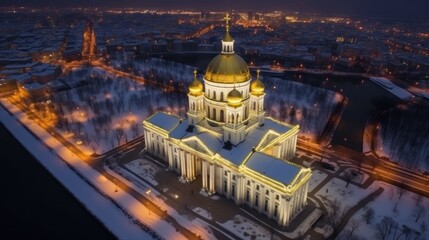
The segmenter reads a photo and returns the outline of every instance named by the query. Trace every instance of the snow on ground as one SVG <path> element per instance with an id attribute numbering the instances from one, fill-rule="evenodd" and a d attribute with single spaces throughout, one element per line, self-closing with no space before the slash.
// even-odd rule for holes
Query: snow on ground
<path id="1" fill-rule="evenodd" d="M 328 175 L 324 173 L 319 170 L 315 170 L 314 172 L 313 170 L 312 177 L 310 179 L 309 183 L 309 187 L 308 191 L 310 192 L 314 190 L 314 188 L 318 186 L 327 176 Z"/>
<path id="2" fill-rule="evenodd" d="M 101 154 L 117 146 L 142 135 L 143 131 L 141 122 L 152 113 L 158 110 L 184 115 L 186 106 L 185 94 L 176 94 L 165 92 L 156 88 L 144 85 L 131 79 L 118 77 L 100 68 L 80 68 L 71 73 L 67 76 L 63 77 L 62 81 L 67 82 L 74 81 L 75 78 L 82 78 L 87 79 L 88 84 L 79 87 L 56 93 L 53 102 L 55 106 L 55 111 L 58 118 L 57 128 L 64 134 L 69 133 L 69 141 L 74 144 L 88 155 L 94 153 Z"/>
<path id="3" fill-rule="evenodd" d="M 197 207 L 191 210 L 193 211 L 201 216 L 210 220 L 212 220 L 213 219 L 210 213 L 206 210 L 199 207 Z"/>
<path id="4" fill-rule="evenodd" d="M 232 232 L 233 232 L 242 239 L 271 239 L 271 234 L 267 229 L 262 227 L 254 222 L 240 215 L 235 215 L 234 219 L 228 221 L 224 223 L 218 223 L 221 225 L 225 228 Z"/>
<path id="5" fill-rule="evenodd" d="M 271 116 L 281 121 L 293 124 L 299 124 L 301 128 L 300 134 L 313 139 L 321 135 L 331 116 L 334 110 L 337 106 L 344 98 L 341 94 L 328 90 L 297 82 L 289 81 L 284 79 L 269 77 L 264 77 L 263 81 L 265 85 L 266 93 L 265 103 L 267 115 Z"/>
<path id="6" fill-rule="evenodd" d="M 389 184 L 380 182 L 376 182 L 376 187 L 380 186 L 385 189 L 383 193 L 354 215 L 349 223 L 353 221 L 359 222 L 359 227 L 356 233 L 366 239 L 376 239 L 377 229 L 377 225 L 382 221 L 384 217 L 389 217 L 395 221 L 398 225 L 398 230 L 400 233 L 404 226 L 406 226 L 412 230 L 409 239 L 414 239 L 415 233 L 418 232 L 421 234 L 419 239 L 429 239 L 429 199 L 410 192 L 401 190 Z M 374 210 L 374 217 L 368 225 L 363 217 L 368 212 L 368 208 Z M 418 213 L 422 213 L 417 222 L 416 220 Z M 403 196 L 399 199 L 399 195 L 403 191 Z M 385 239 L 394 239 L 392 235 Z M 400 239 L 406 239 L 404 234 Z"/>
<path id="7" fill-rule="evenodd" d="M 351 167 L 344 170 L 344 171 L 340 173 L 340 176 L 347 176 L 345 175 L 349 173 L 348 172 L 356 174 L 351 176 L 353 176 L 351 180 L 351 182 L 353 182 L 359 184 L 363 184 L 369 177 L 370 176 L 366 173 L 362 171 L 360 173 L 359 170 L 357 168 Z"/>
<path id="8" fill-rule="evenodd" d="M 413 94 L 412 94 L 406 90 L 396 85 L 390 81 L 390 80 L 383 77 L 370 77 L 369 79 L 375 83 L 396 96 L 401 99 L 411 99 L 413 98 Z"/>
<path id="9" fill-rule="evenodd" d="M 44 130 L 30 120 L 21 112 L 16 108 L 2 100 L 2 105 L 7 105 L 11 112 L 15 115 L 16 119 L 0 108 L 0 120 L 5 126 L 50 173 L 65 187 L 95 216 L 115 235 L 121 239 L 151 239 L 151 236 L 136 225 L 132 221 L 129 217 L 109 200 L 108 197 L 112 198 L 125 208 L 135 201 L 127 194 L 122 192 L 114 193 L 115 185 L 109 181 L 82 161 L 75 155 L 53 138 Z M 159 234 L 165 238 L 178 237 L 184 238 L 179 233 L 168 231 L 169 225 L 165 230 Z M 23 123 L 31 130 L 53 150 L 48 149 L 41 141 L 37 139 L 20 124 L 17 119 Z M 144 216 L 140 213 L 133 212 L 134 216 L 141 218 L 144 223 Z M 76 171 L 72 170 L 61 158 L 65 159 L 67 163 L 73 166 Z M 87 180 L 98 189 L 95 189 L 88 184 Z M 77 175 L 76 170 L 82 176 L 86 178 L 86 180 Z M 138 209 L 136 204 L 136 211 Z"/>
<path id="10" fill-rule="evenodd" d="M 183 214 L 180 214 L 177 210 L 165 203 L 165 197 L 156 190 L 146 183 L 139 178 L 134 176 L 126 170 L 116 167 L 112 170 L 107 167 L 105 169 L 111 174 L 120 179 L 128 186 L 143 195 L 148 196 L 150 200 L 162 210 L 166 212 L 184 227 L 199 235 L 204 239 L 216 239 L 213 234 L 209 224 L 203 221 L 199 221 L 196 217 Z M 174 192 L 174 190 L 168 190 L 163 193 L 167 194 L 171 197 L 174 197 L 179 192 Z M 163 229 L 158 229 L 161 231 Z"/>
<path id="11" fill-rule="evenodd" d="M 330 202 L 334 202 L 336 198 L 336 200 L 340 201 L 343 210 L 348 209 L 354 206 L 361 200 L 379 188 L 373 184 L 369 187 L 365 189 L 360 188 L 351 183 L 346 188 L 346 182 L 340 179 L 335 178 L 331 180 L 316 193 L 316 197 L 322 200 L 327 209 L 330 210 Z"/>
<path id="12" fill-rule="evenodd" d="M 149 161 L 144 159 L 136 159 L 124 165 L 129 169 L 129 170 L 135 173 L 144 179 L 152 184 L 153 185 L 157 187 L 158 183 L 154 178 L 154 177 L 156 173 L 159 169 L 156 165 Z"/>

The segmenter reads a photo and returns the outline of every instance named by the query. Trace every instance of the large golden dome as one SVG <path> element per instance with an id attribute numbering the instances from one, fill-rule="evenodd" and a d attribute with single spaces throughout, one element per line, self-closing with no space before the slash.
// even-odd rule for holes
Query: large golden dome
<path id="1" fill-rule="evenodd" d="M 204 78 L 209 81 L 213 82 L 222 83 L 232 83 L 230 84 L 245 82 L 250 79 L 250 73 L 247 65 L 245 61 L 239 56 L 235 54 L 220 54 L 211 60 L 206 70 L 205 76 Z"/>

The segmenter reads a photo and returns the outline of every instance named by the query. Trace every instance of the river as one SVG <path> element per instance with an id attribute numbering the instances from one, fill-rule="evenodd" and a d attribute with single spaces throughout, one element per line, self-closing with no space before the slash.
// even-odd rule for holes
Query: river
<path id="1" fill-rule="evenodd" d="M 29 153 L 9 132 L 1 123 L 0 126 L 0 152 L 2 153 L 0 187 L 1 194 L 0 205 L 1 227 L 0 238 L 23 239 L 115 239 L 115 237 L 89 212 Z"/>

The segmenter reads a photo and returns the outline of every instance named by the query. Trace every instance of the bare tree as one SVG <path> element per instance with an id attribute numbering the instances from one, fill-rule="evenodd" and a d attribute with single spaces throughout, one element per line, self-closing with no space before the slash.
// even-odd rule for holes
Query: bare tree
<path id="1" fill-rule="evenodd" d="M 355 237 L 354 235 L 356 231 L 359 227 L 359 222 L 358 222 L 354 220 L 350 222 L 344 232 L 343 237 L 346 240 L 350 240 L 355 239 Z"/>
<path id="2" fill-rule="evenodd" d="M 131 129 L 133 133 L 133 138 L 134 138 L 138 137 L 139 133 L 139 129 L 140 131 L 139 127 L 140 127 L 138 123 L 134 122 L 131 124 Z"/>
<path id="3" fill-rule="evenodd" d="M 420 230 L 423 235 L 427 230 L 427 226 L 426 221 L 423 221 L 420 225 Z"/>
<path id="4" fill-rule="evenodd" d="M 328 224 L 332 227 L 333 231 L 333 235 L 335 236 L 341 223 L 344 214 L 340 201 L 339 202 L 336 198 L 334 201 L 330 201 L 329 204 L 330 210 L 332 210 L 328 213 L 327 220 Z"/>
<path id="5" fill-rule="evenodd" d="M 424 217 L 426 214 L 426 208 L 420 204 L 418 205 L 416 205 L 414 210 L 414 214 L 413 214 L 416 218 L 415 217 L 415 222 L 419 222 L 417 221 L 421 218 L 419 217 Z"/>
<path id="6" fill-rule="evenodd" d="M 403 187 L 398 187 L 397 189 L 398 199 L 402 199 L 400 198 L 406 193 L 406 189 L 402 188 Z"/>
<path id="7" fill-rule="evenodd" d="M 114 131 L 112 132 L 115 137 L 116 137 L 118 147 L 120 144 L 120 142 L 122 138 L 124 135 L 124 129 L 121 127 L 117 127 L 119 128 L 114 129 Z"/>
<path id="8" fill-rule="evenodd" d="M 374 210 L 372 208 L 368 208 L 364 215 L 362 216 L 364 220 L 365 220 L 367 224 L 370 224 L 371 221 L 374 217 Z"/>
<path id="9" fill-rule="evenodd" d="M 398 232 L 398 224 L 390 217 L 384 217 L 382 221 L 376 225 L 377 234 L 376 232 L 377 239 L 382 240 L 394 239 L 400 236 L 397 236 Z"/>

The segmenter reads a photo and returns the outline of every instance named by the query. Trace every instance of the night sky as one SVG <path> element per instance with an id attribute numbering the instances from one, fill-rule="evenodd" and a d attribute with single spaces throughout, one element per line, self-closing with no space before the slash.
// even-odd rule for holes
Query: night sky
<path id="1" fill-rule="evenodd" d="M 84 7 L 88 6 L 93 7 L 131 7 L 180 9 L 187 8 L 217 10 L 233 9 L 242 10 L 280 10 L 299 11 L 305 13 L 316 13 L 326 15 L 334 14 L 344 16 L 352 16 L 357 15 L 362 16 L 400 18 L 420 18 L 429 19 L 428 8 L 429 10 L 429 0 L 120 0 L 43 0 L 39 1 L 29 0 L 2 0 L 0 6 L 8 6 L 13 5 L 17 6 L 56 7 Z"/>

